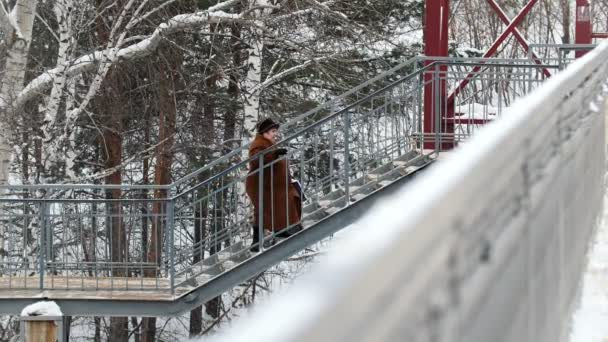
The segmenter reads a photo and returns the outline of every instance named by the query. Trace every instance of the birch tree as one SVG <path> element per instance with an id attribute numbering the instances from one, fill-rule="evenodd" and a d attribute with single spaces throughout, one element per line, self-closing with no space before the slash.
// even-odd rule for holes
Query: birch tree
<path id="1" fill-rule="evenodd" d="M 6 106 L 23 88 L 30 46 L 32 39 L 32 30 L 36 12 L 37 0 L 19 0 L 9 12 L 3 1 L 1 10 L 5 14 L 0 14 L 5 31 L 6 59 L 0 84 L 0 118 L 4 118 L 0 124 L 0 184 L 7 184 L 9 180 L 9 167 L 13 150 L 7 140 L 10 133 L 6 123 L 8 118 L 16 113 L 11 107 Z M 5 222 L 0 222 L 0 260 L 4 260 L 6 248 L 6 226 Z"/>
<path id="2" fill-rule="evenodd" d="M 5 42 L 7 54 L 4 69 L 4 74 L 0 82 L 0 114 L 5 118 L 14 113 L 14 108 L 8 106 L 23 89 L 30 45 L 32 40 L 32 30 L 36 13 L 37 0 L 18 0 L 12 9 L 9 14 L 6 4 L 1 5 L 4 12 L 5 23 L 3 26 L 9 31 L 5 31 Z M 9 133 L 4 125 L 0 124 L 0 184 L 6 184 L 8 180 L 9 165 L 12 150 L 6 139 Z"/>

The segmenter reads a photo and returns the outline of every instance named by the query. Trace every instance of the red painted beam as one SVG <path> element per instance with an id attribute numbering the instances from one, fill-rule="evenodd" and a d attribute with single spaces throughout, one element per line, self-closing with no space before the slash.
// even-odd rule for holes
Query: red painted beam
<path id="1" fill-rule="evenodd" d="M 497 4 L 495 0 L 487 0 L 488 3 L 493 9 L 499 17 L 507 26 L 510 22 L 510 20 L 499 5 Z M 527 53 L 530 52 L 529 45 L 527 41 L 516 27 L 515 27 L 512 32 L 514 36 Z M 536 64 L 540 65 L 543 63 L 538 56 L 533 52 L 531 52 L 531 56 Z M 542 70 L 546 77 L 551 77 L 550 72 L 545 68 Z"/>
<path id="2" fill-rule="evenodd" d="M 441 111 L 445 104 L 447 89 L 445 78 L 445 74 L 447 71 L 447 66 L 443 65 L 437 68 L 433 68 L 428 72 L 424 74 L 424 111 L 423 132 L 429 135 L 449 131 L 449 127 L 441 127 L 441 119 L 445 114 Z M 424 37 L 425 41 L 425 55 L 431 57 L 436 56 L 445 58 L 448 54 L 448 36 L 449 0 L 426 0 Z M 424 141 L 423 147 L 426 149 L 435 149 L 435 138 Z M 424 64 L 428 65 L 432 63 L 431 59 Z"/>
<path id="3" fill-rule="evenodd" d="M 576 13 L 575 36 L 575 44 L 592 44 L 592 28 L 590 8 L 589 4 L 587 0 L 576 0 Z M 577 58 L 581 57 L 587 53 L 587 51 L 575 51 L 575 57 Z"/>
<path id="4" fill-rule="evenodd" d="M 509 24 L 484 55 L 483 57 L 486 58 L 492 56 L 496 52 L 498 48 L 504 41 L 513 30 L 515 28 L 522 22 L 525 17 L 538 1 L 539 0 L 530 0 L 526 5 Z M 473 75 L 481 69 L 481 66 L 478 66 L 473 69 L 461 83 L 455 88 L 453 92 L 450 96 L 448 100 L 448 104 L 453 103 L 455 96 L 463 89 L 467 86 L 471 79 Z"/>
<path id="5" fill-rule="evenodd" d="M 595 32 L 593 33 L 592 34 L 592 38 L 608 38 L 608 32 Z"/>

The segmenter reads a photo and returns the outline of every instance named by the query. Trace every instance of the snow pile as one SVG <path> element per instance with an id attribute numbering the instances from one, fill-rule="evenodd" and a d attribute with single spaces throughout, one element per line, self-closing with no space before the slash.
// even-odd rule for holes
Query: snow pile
<path id="1" fill-rule="evenodd" d="M 485 52 L 476 48 L 470 47 L 458 47 L 455 52 L 457 56 L 462 57 L 468 58 L 471 57 L 480 57 L 484 56 Z"/>
<path id="2" fill-rule="evenodd" d="M 30 305 L 24 308 L 21 313 L 21 317 L 32 316 L 63 316 L 63 315 L 59 307 L 55 302 L 51 301 L 41 301 L 43 302 L 38 302 Z"/>
<path id="3" fill-rule="evenodd" d="M 589 342 L 604 341 L 608 340 L 608 302 L 608 200 L 608 192 L 604 199 L 604 214 L 602 223 L 597 231 L 593 245 L 588 256 L 589 261 L 587 267 L 583 280 L 581 297 L 578 306 L 573 315 L 571 335 L 570 336 L 570 342 Z"/>
<path id="4" fill-rule="evenodd" d="M 486 105 L 479 103 L 468 103 L 470 104 L 460 105 L 456 106 L 455 113 L 461 116 L 457 116 L 457 118 L 485 119 L 495 119 L 499 113 L 500 114 L 506 111 L 509 107 L 495 107 L 490 105 Z"/>

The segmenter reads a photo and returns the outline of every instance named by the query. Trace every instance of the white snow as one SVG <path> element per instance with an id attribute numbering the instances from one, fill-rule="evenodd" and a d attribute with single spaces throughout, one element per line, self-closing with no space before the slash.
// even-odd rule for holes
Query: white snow
<path id="1" fill-rule="evenodd" d="M 456 106 L 455 111 L 457 113 L 462 114 L 462 116 L 457 116 L 460 118 L 465 119 L 495 119 L 499 113 L 500 114 L 508 109 L 508 107 L 498 107 L 476 103 L 469 103 L 471 104 L 460 105 Z"/>
<path id="2" fill-rule="evenodd" d="M 53 301 L 42 301 L 30 305 L 24 308 L 21 313 L 21 317 L 28 316 L 63 316 L 63 315 L 58 305 Z"/>
<path id="3" fill-rule="evenodd" d="M 608 192 L 604 199 L 604 210 L 602 223 L 597 232 L 591 249 L 588 256 L 588 263 L 583 280 L 581 296 L 578 306 L 573 315 L 570 342 L 603 342 L 608 340 L 608 296 Z"/>

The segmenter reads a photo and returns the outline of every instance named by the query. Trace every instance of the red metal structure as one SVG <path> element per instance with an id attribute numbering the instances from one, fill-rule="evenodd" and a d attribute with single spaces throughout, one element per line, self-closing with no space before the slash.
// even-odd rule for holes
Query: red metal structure
<path id="1" fill-rule="evenodd" d="M 425 38 L 425 56 L 438 56 L 443 57 L 448 55 L 449 0 L 426 0 L 424 40 Z M 445 130 L 441 126 L 441 116 L 443 104 L 435 101 L 436 98 L 446 99 L 446 84 L 445 80 L 434 81 L 438 74 L 431 71 L 424 74 L 425 85 L 424 94 L 424 130 L 425 136 L 440 130 Z M 435 149 L 436 141 L 423 141 L 423 148 L 428 149 Z M 445 72 L 448 68 L 443 65 L 439 71 Z M 449 145 L 440 147 L 443 149 L 448 149 L 454 147 Z M 440 92 L 442 96 L 436 97 L 434 92 Z M 450 124 L 452 133 L 454 129 L 453 123 Z M 433 63 L 430 60 L 427 65 Z"/>
<path id="2" fill-rule="evenodd" d="M 576 0 L 576 13 L 575 36 L 575 44 L 591 44 L 593 36 L 590 8 L 588 0 Z M 575 54 L 576 58 L 583 56 L 587 51 L 576 51 Z"/>
<path id="3" fill-rule="evenodd" d="M 480 120 L 468 119 L 459 119 L 455 117 L 454 108 L 455 97 L 468 85 L 472 77 L 480 70 L 481 66 L 475 67 L 447 97 L 446 81 L 440 76 L 447 70 L 446 66 L 432 67 L 425 75 L 424 104 L 424 137 L 435 136 L 434 133 L 439 132 L 443 133 L 441 142 L 424 140 L 422 148 L 445 150 L 453 148 L 455 144 L 453 139 L 455 123 L 464 124 L 479 124 Z M 448 57 L 448 27 L 450 11 L 449 0 L 426 0 L 425 25 L 425 56 Z M 486 0 L 488 4 L 506 26 L 504 30 L 489 48 L 483 57 L 492 57 L 508 37 L 512 34 L 525 51 L 529 53 L 529 44 L 517 27 L 530 12 L 539 0 L 530 0 L 511 21 L 495 0 Z M 608 38 L 608 32 L 593 32 L 589 0 L 576 0 L 576 7 L 575 44 L 591 44 L 594 38 Z M 530 54 L 536 63 L 541 64 L 540 59 L 532 52 Z M 577 58 L 585 54 L 585 50 L 580 50 L 575 53 Z M 548 70 L 544 68 L 543 72 L 546 77 L 552 76 Z M 433 62 L 429 60 L 428 65 Z"/>
<path id="4" fill-rule="evenodd" d="M 588 0 L 576 0 L 576 14 L 575 37 L 575 44 L 591 44 L 593 39 L 598 38 L 608 38 L 608 32 L 593 32 L 593 26 L 591 8 Z M 576 56 L 577 58 L 582 56 L 588 51 L 582 50 L 576 52 Z"/>
<path id="5" fill-rule="evenodd" d="M 440 67 L 431 69 L 425 76 L 424 115 L 424 132 L 426 137 L 438 131 L 445 134 L 438 147 L 436 141 L 424 141 L 423 148 L 428 149 L 437 149 L 444 150 L 453 148 L 455 144 L 453 139 L 454 129 L 454 121 L 463 124 L 478 124 L 477 120 L 468 123 L 466 119 L 455 119 L 454 106 L 454 99 L 468 84 L 472 76 L 482 68 L 475 67 L 471 72 L 454 90 L 450 96 L 446 98 L 446 82 L 440 78 L 446 67 Z M 425 53 L 427 56 L 448 57 L 448 38 L 449 0 L 426 0 L 425 25 Z M 539 0 L 530 0 L 521 10 L 513 20 L 509 20 L 509 18 L 495 0 L 486 0 L 492 9 L 507 26 L 482 57 L 486 58 L 493 56 L 511 33 L 525 51 L 529 52 L 529 44 L 517 28 Z M 441 94 L 440 98 L 445 100 L 437 101 L 433 95 L 437 92 Z M 531 53 L 536 63 L 541 63 L 537 56 Z M 544 73 L 546 77 L 550 77 L 549 71 L 545 69 Z"/>

